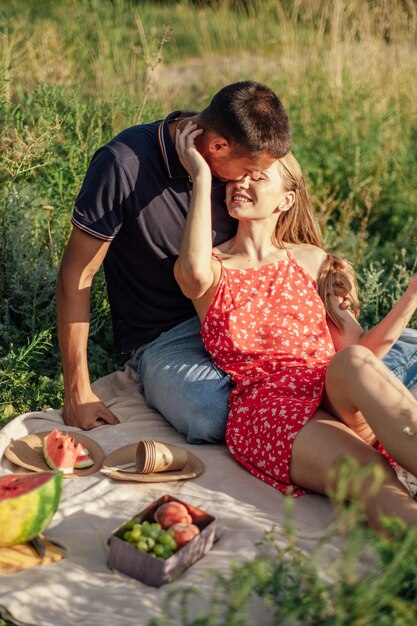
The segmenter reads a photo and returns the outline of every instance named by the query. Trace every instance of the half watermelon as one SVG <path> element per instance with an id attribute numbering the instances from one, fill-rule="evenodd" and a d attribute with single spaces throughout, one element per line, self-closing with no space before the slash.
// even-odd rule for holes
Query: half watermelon
<path id="1" fill-rule="evenodd" d="M 0 477 L 0 547 L 6 547 L 27 542 L 35 537 L 47 527 L 58 507 L 62 491 L 63 481 L 63 473 L 43 472 L 35 474 L 12 474 Z"/>

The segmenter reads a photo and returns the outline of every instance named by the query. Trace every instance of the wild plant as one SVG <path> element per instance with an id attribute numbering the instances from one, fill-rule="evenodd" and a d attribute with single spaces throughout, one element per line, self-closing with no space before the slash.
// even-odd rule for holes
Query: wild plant
<path id="1" fill-rule="evenodd" d="M 258 544 L 258 552 L 252 559 L 232 563 L 227 574 L 212 571 L 207 574 L 213 583 L 213 590 L 206 595 L 193 586 L 177 586 L 167 593 L 162 616 L 151 620 L 148 626 L 170 626 L 174 624 L 185 626 L 251 626 L 255 623 L 271 626 L 369 626 L 403 626 L 414 623 L 416 618 L 417 568 L 416 560 L 417 536 L 415 528 L 408 528 L 396 518 L 384 519 L 384 533 L 377 535 L 365 524 L 361 491 L 362 480 L 370 480 L 372 489 L 378 489 L 380 477 L 373 467 L 360 468 L 352 459 L 346 458 L 338 473 L 338 482 L 332 497 L 335 513 L 334 520 L 320 536 L 309 536 L 298 530 L 294 518 L 294 500 L 288 497 L 285 503 L 285 519 L 281 526 L 277 525 L 266 531 Z M 314 546 L 308 551 L 301 546 L 307 537 Z"/>

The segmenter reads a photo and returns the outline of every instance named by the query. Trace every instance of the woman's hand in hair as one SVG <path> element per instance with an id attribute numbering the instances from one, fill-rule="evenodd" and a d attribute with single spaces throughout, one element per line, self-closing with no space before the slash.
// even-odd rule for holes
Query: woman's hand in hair
<path id="1" fill-rule="evenodd" d="M 177 126 L 175 145 L 179 158 L 183 166 L 187 171 L 193 181 L 200 176 L 211 179 L 211 172 L 209 166 L 204 158 L 198 151 L 195 145 L 195 139 L 205 131 L 199 128 L 196 123 L 189 121 L 181 131 Z"/>
<path id="2" fill-rule="evenodd" d="M 350 293 L 346 291 L 343 287 L 335 287 L 334 291 L 334 295 L 338 297 L 339 299 L 339 308 L 342 310 L 351 309 L 353 305 L 353 299 Z"/>

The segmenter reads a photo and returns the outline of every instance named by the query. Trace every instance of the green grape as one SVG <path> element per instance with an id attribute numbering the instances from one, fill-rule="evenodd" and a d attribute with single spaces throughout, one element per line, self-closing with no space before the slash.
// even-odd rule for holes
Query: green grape
<path id="1" fill-rule="evenodd" d="M 168 545 L 171 543 L 172 537 L 173 535 L 167 531 L 162 531 L 159 537 L 158 541 L 163 545 Z"/>
<path id="2" fill-rule="evenodd" d="M 148 536 L 151 537 L 156 540 L 159 536 L 161 532 L 162 528 L 160 524 L 158 523 L 152 523 L 149 528 L 148 532 Z"/>
<path id="3" fill-rule="evenodd" d="M 152 550 L 154 547 L 156 543 L 154 539 L 151 537 L 147 537 L 144 540 L 148 546 L 149 550 Z"/>
<path id="4" fill-rule="evenodd" d="M 142 525 L 142 535 L 143 537 L 147 537 L 151 536 L 152 532 L 150 523 L 148 522 L 143 522 Z"/>
<path id="5" fill-rule="evenodd" d="M 149 548 L 147 542 L 143 539 L 142 539 L 137 543 L 137 547 L 140 551 L 147 552 L 149 551 Z"/>
<path id="6" fill-rule="evenodd" d="M 168 559 L 171 555 L 172 557 L 173 552 L 168 546 L 164 546 L 164 551 L 162 555 L 161 555 L 164 560 Z"/>
<path id="7" fill-rule="evenodd" d="M 169 544 L 166 545 L 174 552 L 175 552 L 177 548 L 177 544 L 175 540 L 172 537 Z"/>
<path id="8" fill-rule="evenodd" d="M 163 545 L 159 543 L 156 543 L 153 549 L 153 552 L 156 557 L 162 557 L 165 551 L 165 549 Z"/>
<path id="9" fill-rule="evenodd" d="M 135 524 L 132 529 L 131 533 L 131 537 L 134 542 L 137 542 L 140 538 L 142 534 L 142 526 L 139 524 Z"/>

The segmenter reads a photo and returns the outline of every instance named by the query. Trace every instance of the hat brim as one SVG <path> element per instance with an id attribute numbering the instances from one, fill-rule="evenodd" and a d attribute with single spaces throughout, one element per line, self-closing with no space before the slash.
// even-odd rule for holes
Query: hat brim
<path id="1" fill-rule="evenodd" d="M 117 466 L 124 465 L 130 463 L 134 464 L 136 456 L 137 443 L 132 443 L 121 447 L 106 456 L 104 460 L 101 468 L 106 475 L 116 480 L 153 483 L 174 481 L 195 478 L 203 472 L 205 467 L 202 461 L 195 455 L 187 450 L 187 461 L 185 467 L 181 470 L 158 472 L 145 474 L 132 471 L 132 473 L 123 472 L 116 469 L 108 469 Z"/>

